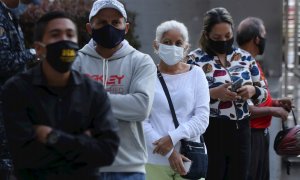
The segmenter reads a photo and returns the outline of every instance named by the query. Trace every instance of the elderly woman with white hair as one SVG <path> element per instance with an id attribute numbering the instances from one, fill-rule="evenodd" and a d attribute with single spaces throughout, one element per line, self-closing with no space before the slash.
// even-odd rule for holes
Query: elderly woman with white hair
<path id="1" fill-rule="evenodd" d="M 179 124 L 177 128 L 175 127 L 169 105 L 165 93 L 159 80 L 157 78 L 153 105 L 149 116 L 144 122 L 144 131 L 146 140 L 148 155 L 148 161 L 146 167 L 146 180 L 154 180 L 183 179 L 179 176 L 187 173 L 184 167 L 184 162 L 191 161 L 179 153 L 180 144 L 180 140 L 183 139 L 196 142 L 200 142 L 200 137 L 205 131 L 208 125 L 209 113 L 209 92 L 208 83 L 202 68 L 184 63 L 183 60 L 187 53 L 189 47 L 187 27 L 182 23 L 173 20 L 164 22 L 157 27 L 156 33 L 156 37 L 154 41 L 154 48 L 160 59 L 160 61 L 157 67 L 161 74 L 165 82 L 170 95 Z"/>

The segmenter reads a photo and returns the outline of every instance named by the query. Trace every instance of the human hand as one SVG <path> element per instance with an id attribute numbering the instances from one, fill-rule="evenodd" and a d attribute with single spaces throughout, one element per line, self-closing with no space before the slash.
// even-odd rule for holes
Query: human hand
<path id="1" fill-rule="evenodd" d="M 51 127 L 44 125 L 37 125 L 33 126 L 34 129 L 36 134 L 37 140 L 42 143 L 46 144 L 47 142 L 47 137 L 49 133 L 53 130 Z"/>
<path id="2" fill-rule="evenodd" d="M 272 116 L 281 118 L 284 122 L 285 121 L 288 119 L 288 115 L 289 113 L 285 108 L 281 107 L 270 107 L 271 112 Z"/>
<path id="3" fill-rule="evenodd" d="M 245 101 L 249 99 L 253 96 L 255 95 L 256 91 L 254 86 L 250 85 L 245 85 L 240 88 L 238 89 L 237 90 L 238 95 L 242 98 L 240 99 L 243 99 Z"/>
<path id="4" fill-rule="evenodd" d="M 172 169 L 177 172 L 181 175 L 185 175 L 188 173 L 185 170 L 184 166 L 183 161 L 190 161 L 190 160 L 181 154 L 179 153 L 175 150 L 174 149 L 171 155 L 168 160 L 169 160 L 169 163 Z"/>
<path id="5" fill-rule="evenodd" d="M 156 146 L 153 151 L 153 153 L 156 153 L 161 155 L 164 156 L 173 148 L 173 144 L 170 136 L 168 135 L 166 136 L 165 136 L 154 142 L 153 143 L 154 146 Z"/>
<path id="6" fill-rule="evenodd" d="M 294 106 L 292 103 L 292 99 L 287 97 L 283 97 L 285 98 L 281 98 L 274 101 L 278 103 L 275 103 L 275 106 L 279 106 L 284 108 L 285 109 L 289 112 L 291 111 L 291 110 Z"/>
<path id="7" fill-rule="evenodd" d="M 232 101 L 236 100 L 240 98 L 241 97 L 237 96 L 237 93 L 230 90 L 229 89 L 229 85 L 230 87 L 232 83 L 227 83 L 223 84 L 217 87 L 213 88 L 212 89 L 212 93 L 213 93 L 215 98 L 213 99 L 219 99 L 219 100 L 224 102 L 228 101 Z"/>

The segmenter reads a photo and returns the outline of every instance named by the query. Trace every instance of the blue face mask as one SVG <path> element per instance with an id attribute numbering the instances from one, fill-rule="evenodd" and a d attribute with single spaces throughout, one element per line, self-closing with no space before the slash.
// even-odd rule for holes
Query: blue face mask
<path id="1" fill-rule="evenodd" d="M 125 28 L 124 30 L 120 30 L 116 28 L 109 24 L 99 29 L 92 29 L 92 37 L 95 42 L 101 46 L 108 49 L 111 49 L 115 47 L 121 43 L 124 40 L 125 36 Z"/>

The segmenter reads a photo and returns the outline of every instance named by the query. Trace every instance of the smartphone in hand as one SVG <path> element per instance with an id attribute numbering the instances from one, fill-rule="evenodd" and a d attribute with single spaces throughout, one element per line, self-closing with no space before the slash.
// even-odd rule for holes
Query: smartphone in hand
<path id="1" fill-rule="evenodd" d="M 193 161 L 183 161 L 184 168 L 186 173 L 188 173 L 190 169 L 192 162 Z"/>
<path id="2" fill-rule="evenodd" d="M 237 90 L 238 89 L 242 87 L 242 85 L 243 79 L 240 79 L 236 80 L 236 81 L 232 83 L 231 87 L 231 91 L 236 92 Z"/>

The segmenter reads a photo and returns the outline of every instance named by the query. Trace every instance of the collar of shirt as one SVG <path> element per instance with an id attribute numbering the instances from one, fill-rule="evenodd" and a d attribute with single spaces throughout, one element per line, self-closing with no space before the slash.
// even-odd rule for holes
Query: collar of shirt
<path id="1" fill-rule="evenodd" d="M 35 67 L 32 68 L 30 73 L 32 74 L 32 83 L 35 85 L 45 86 L 48 87 L 47 82 L 47 80 L 45 76 L 42 71 L 42 63 L 41 63 Z M 79 74 L 79 73 L 73 70 L 71 70 L 71 73 L 70 78 L 68 82 L 67 86 L 73 86 L 78 85 L 82 83 L 83 83 L 82 77 Z"/>

